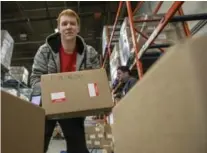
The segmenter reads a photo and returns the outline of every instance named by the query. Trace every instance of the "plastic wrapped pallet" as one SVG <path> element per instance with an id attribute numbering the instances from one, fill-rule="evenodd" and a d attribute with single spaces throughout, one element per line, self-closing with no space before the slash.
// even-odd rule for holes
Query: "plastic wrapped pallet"
<path id="1" fill-rule="evenodd" d="M 117 76 L 117 69 L 121 64 L 120 60 L 120 56 L 119 52 L 120 52 L 119 48 L 119 44 L 117 42 L 114 47 L 113 51 L 110 57 L 110 69 L 111 77 L 111 81 L 114 82 Z"/>
<path id="2" fill-rule="evenodd" d="M 21 88 L 19 89 L 20 93 L 20 94 L 24 95 L 27 99 L 30 99 L 32 91 L 32 89 L 30 88 Z"/>
<path id="3" fill-rule="evenodd" d="M 113 26 L 106 25 L 103 27 L 102 40 L 102 55 L 104 58 L 105 53 L 107 50 L 107 45 L 109 42 L 110 38 L 113 28 Z M 117 31 L 115 31 L 114 34 L 111 44 L 111 45 L 115 45 L 115 42 L 118 41 L 119 37 L 119 32 Z M 119 28 L 118 26 L 115 28 Z"/>
<path id="4" fill-rule="evenodd" d="M 6 74 L 5 77 L 5 81 L 13 80 L 17 80 L 27 85 L 28 83 L 29 72 L 28 71 L 25 67 L 15 66 L 13 66 L 9 68 L 9 73 L 11 74 Z"/>
<path id="5" fill-rule="evenodd" d="M 120 56 L 121 64 L 123 65 L 127 65 L 128 60 L 131 55 L 132 54 L 134 50 L 133 51 L 133 46 L 132 37 L 129 24 L 128 19 L 127 17 L 126 17 L 123 22 L 122 27 L 121 25 L 120 36 L 119 43 L 119 47 L 121 51 L 120 52 Z M 145 41 L 143 37 L 138 36 L 137 38 L 137 42 L 140 42 L 137 44 L 139 44 L 138 46 L 139 48 L 143 45 Z M 139 26 L 137 25 L 139 28 L 141 32 L 143 28 L 141 27 L 145 24 L 139 24 Z M 136 26 L 136 24 L 134 25 Z M 134 27 L 136 28 L 138 27 Z"/>
<path id="6" fill-rule="evenodd" d="M 20 96 L 19 97 L 24 100 L 29 101 L 29 98 L 25 96 L 25 95 L 20 93 Z"/>
<path id="7" fill-rule="evenodd" d="M 9 31 L 3 30 L 1 30 L 1 62 L 2 68 L 4 68 L 9 69 L 11 62 L 12 55 L 13 51 L 14 41 L 13 39 L 8 32 Z"/>
<path id="8" fill-rule="evenodd" d="M 18 94 L 17 90 L 13 88 L 2 88 L 0 89 L 15 96 L 19 95 Z"/>

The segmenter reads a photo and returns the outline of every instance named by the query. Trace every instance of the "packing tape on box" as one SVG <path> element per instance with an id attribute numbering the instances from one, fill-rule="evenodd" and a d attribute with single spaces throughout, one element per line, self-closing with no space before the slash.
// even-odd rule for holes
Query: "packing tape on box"
<path id="1" fill-rule="evenodd" d="M 100 128 L 99 127 L 95 127 L 95 131 L 98 132 L 100 131 Z"/>
<path id="2" fill-rule="evenodd" d="M 87 140 L 86 143 L 91 145 L 92 143 L 92 141 L 91 140 Z"/>
<path id="3" fill-rule="evenodd" d="M 94 141 L 94 145 L 100 145 L 100 141 Z"/>
<path id="4" fill-rule="evenodd" d="M 113 138 L 112 134 L 107 134 L 107 138 L 110 139 L 112 139 Z"/>
<path id="5" fill-rule="evenodd" d="M 96 138 L 95 134 L 91 134 L 89 137 L 91 138 L 89 139 L 95 139 Z"/>
<path id="6" fill-rule="evenodd" d="M 103 134 L 98 134 L 98 138 L 103 138 L 104 137 Z"/>

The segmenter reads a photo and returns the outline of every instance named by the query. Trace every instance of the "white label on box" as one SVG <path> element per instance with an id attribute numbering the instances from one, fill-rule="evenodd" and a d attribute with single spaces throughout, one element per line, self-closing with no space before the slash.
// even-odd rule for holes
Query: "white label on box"
<path id="1" fill-rule="evenodd" d="M 99 95 L 99 94 L 98 90 L 97 85 L 96 83 L 89 83 L 88 86 L 89 96 L 91 97 L 95 97 Z"/>
<path id="2" fill-rule="evenodd" d="M 107 134 L 107 138 L 110 139 L 112 139 L 112 134 Z"/>
<path id="3" fill-rule="evenodd" d="M 90 135 L 90 139 L 95 139 L 96 138 L 95 134 L 91 134 L 93 135 Z"/>
<path id="4" fill-rule="evenodd" d="M 100 131 L 100 128 L 99 127 L 95 127 L 95 131 L 98 132 Z"/>
<path id="5" fill-rule="evenodd" d="M 86 143 L 88 144 L 92 144 L 92 141 L 91 140 L 87 140 Z"/>
<path id="6" fill-rule="evenodd" d="M 103 134 L 98 134 L 98 138 L 103 138 Z"/>
<path id="7" fill-rule="evenodd" d="M 94 141 L 94 145 L 100 145 L 100 141 Z"/>
<path id="8" fill-rule="evenodd" d="M 65 93 L 66 92 L 57 92 L 55 93 L 51 93 L 51 99 L 53 103 L 58 102 L 62 102 L 66 100 Z"/>

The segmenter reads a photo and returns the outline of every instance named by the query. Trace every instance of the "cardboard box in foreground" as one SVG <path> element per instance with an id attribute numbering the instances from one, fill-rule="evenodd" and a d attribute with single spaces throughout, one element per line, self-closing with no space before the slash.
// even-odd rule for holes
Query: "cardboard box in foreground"
<path id="1" fill-rule="evenodd" d="M 73 72 L 53 74 L 43 75 L 41 79 L 42 97 L 42 105 L 45 110 L 48 117 L 55 118 L 76 117 L 96 115 L 103 112 L 107 112 L 111 111 L 113 105 L 112 98 L 106 72 L 105 69 L 98 69 L 94 70 L 90 70 Z"/>
<path id="2" fill-rule="evenodd" d="M 145 75 L 117 105 L 113 110 L 114 118 L 114 123 L 112 127 L 115 143 L 115 152 L 120 153 L 132 153 L 195 153 L 207 153 L 207 37 L 198 38 L 190 39 L 169 49 L 167 53 L 155 64 L 152 67 Z"/>
<path id="3" fill-rule="evenodd" d="M 2 106 L 1 113 L 1 148 L 2 153 L 43 153 L 44 142 L 45 116 L 45 111 L 41 108 L 21 99 L 10 94 L 4 91 L 1 91 L 1 108 Z"/>

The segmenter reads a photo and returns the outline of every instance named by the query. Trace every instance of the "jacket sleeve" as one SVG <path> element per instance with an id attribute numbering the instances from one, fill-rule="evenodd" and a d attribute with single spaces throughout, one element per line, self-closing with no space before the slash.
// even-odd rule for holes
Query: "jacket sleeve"
<path id="1" fill-rule="evenodd" d="M 47 69 L 48 63 L 48 54 L 47 49 L 45 45 L 42 46 L 41 45 L 37 52 L 34 58 L 34 60 L 32 68 L 32 72 L 30 78 L 30 84 L 32 88 L 37 90 L 39 90 L 35 92 L 40 92 L 41 94 L 40 83 L 41 75 L 49 73 L 48 72 L 48 67 Z"/>
<path id="2" fill-rule="evenodd" d="M 96 69 L 101 67 L 100 64 L 99 56 L 97 52 L 92 46 L 88 46 L 89 58 L 92 68 L 92 69 Z"/>
<path id="3" fill-rule="evenodd" d="M 130 82 L 128 88 L 129 88 L 128 91 L 137 83 L 137 79 L 133 78 L 130 80 Z"/>

